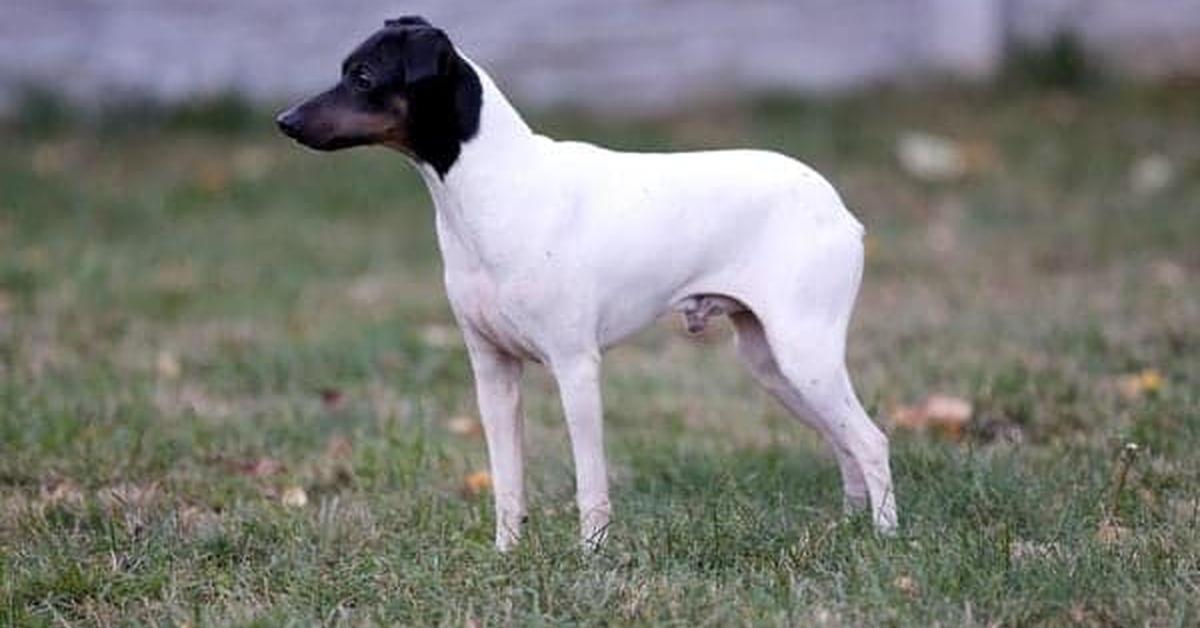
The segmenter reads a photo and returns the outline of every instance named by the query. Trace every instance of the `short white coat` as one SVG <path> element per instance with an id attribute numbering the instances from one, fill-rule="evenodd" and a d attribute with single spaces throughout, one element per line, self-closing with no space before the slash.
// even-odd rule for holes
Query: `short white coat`
<path id="1" fill-rule="evenodd" d="M 602 351 L 694 298 L 713 294 L 741 306 L 732 315 L 740 354 L 758 381 L 791 411 L 826 437 L 839 462 L 848 507 L 870 506 L 877 528 L 889 532 L 897 524 L 886 437 L 870 420 L 855 395 L 844 365 L 845 339 L 863 268 L 862 225 L 848 212 L 832 185 L 812 169 L 779 153 L 751 150 L 662 153 L 616 152 L 585 143 L 556 141 L 533 132 L 482 68 L 472 62 L 483 88 L 480 127 L 443 179 L 431 166 L 416 162 L 433 199 L 448 296 L 469 351 L 490 458 L 496 504 L 496 546 L 505 551 L 518 540 L 525 513 L 520 377 L 524 360 L 545 363 L 558 382 L 573 448 L 583 543 L 593 548 L 605 539 L 611 516 L 602 434 L 599 368 Z"/>

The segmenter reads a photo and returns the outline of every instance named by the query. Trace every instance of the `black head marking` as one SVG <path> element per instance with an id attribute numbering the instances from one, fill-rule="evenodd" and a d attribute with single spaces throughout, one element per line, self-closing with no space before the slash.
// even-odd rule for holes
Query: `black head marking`
<path id="1" fill-rule="evenodd" d="M 460 156 L 462 146 L 478 133 L 482 103 L 482 84 L 470 63 L 460 56 L 448 36 L 419 16 L 407 16 L 389 21 L 349 55 L 343 64 L 341 81 L 332 88 L 285 112 L 277 119 L 281 130 L 303 144 L 321 150 L 333 150 L 361 145 L 380 144 L 396 148 L 433 167 L 443 178 Z"/>
<path id="2" fill-rule="evenodd" d="M 415 157 L 433 166 L 443 178 L 460 156 L 462 145 L 474 137 L 478 131 L 482 101 L 482 87 L 478 76 L 468 63 L 459 55 L 446 34 L 418 16 L 397 20 L 406 35 L 403 54 L 404 86 L 408 102 L 407 134 L 409 147 Z"/>

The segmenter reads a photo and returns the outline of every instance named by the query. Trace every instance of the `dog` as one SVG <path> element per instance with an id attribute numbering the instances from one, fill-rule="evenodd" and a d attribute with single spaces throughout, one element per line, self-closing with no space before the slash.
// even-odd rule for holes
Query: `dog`
<path id="1" fill-rule="evenodd" d="M 855 394 L 844 360 L 847 330 L 863 273 L 863 227 L 824 178 L 804 164 L 777 153 L 749 150 L 661 153 L 616 152 L 582 142 L 556 141 L 533 132 L 484 70 L 460 51 L 443 32 L 419 16 L 389 20 L 345 59 L 338 84 L 277 116 L 278 129 L 301 144 L 321 152 L 376 144 L 402 152 L 420 173 L 432 197 L 447 294 L 470 359 L 494 486 L 496 547 L 503 552 L 517 544 L 526 514 L 520 381 L 525 362 L 543 363 L 556 379 L 572 444 L 582 545 L 598 549 L 607 537 L 612 513 L 603 443 L 600 368 L 602 351 L 670 312 L 682 312 L 691 331 L 702 331 L 709 316 L 728 315 L 735 332 L 737 352 L 759 384 L 829 443 L 839 466 L 847 510 L 868 508 L 876 529 L 889 534 L 897 525 L 887 437 L 867 415 Z"/>

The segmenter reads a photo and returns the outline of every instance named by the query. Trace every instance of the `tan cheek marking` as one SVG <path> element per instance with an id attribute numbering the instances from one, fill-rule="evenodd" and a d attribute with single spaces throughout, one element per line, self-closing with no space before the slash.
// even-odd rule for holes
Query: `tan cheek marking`
<path id="1" fill-rule="evenodd" d="M 406 131 L 406 124 L 408 116 L 408 102 L 403 96 L 395 96 L 389 101 L 391 125 L 380 144 L 405 153 L 411 153 L 408 144 L 408 137 Z"/>

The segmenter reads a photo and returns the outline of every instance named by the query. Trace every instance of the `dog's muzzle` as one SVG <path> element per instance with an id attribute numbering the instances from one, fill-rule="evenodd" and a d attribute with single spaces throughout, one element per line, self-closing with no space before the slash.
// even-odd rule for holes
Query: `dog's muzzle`
<path id="1" fill-rule="evenodd" d="M 282 133 L 293 139 L 297 139 L 301 128 L 300 117 L 294 107 L 283 112 L 276 117 L 275 122 Z"/>

